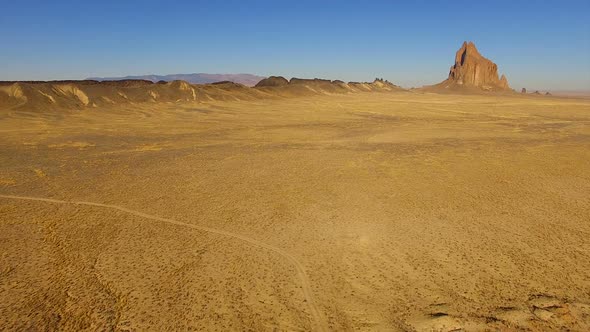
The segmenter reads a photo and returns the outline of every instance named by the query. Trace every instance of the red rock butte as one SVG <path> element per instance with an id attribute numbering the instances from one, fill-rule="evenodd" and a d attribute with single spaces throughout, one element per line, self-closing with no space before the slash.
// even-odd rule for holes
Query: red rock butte
<path id="1" fill-rule="evenodd" d="M 510 90 L 508 82 L 504 74 L 499 78 L 497 65 L 480 54 L 473 42 L 464 42 L 462 46 L 457 52 L 455 58 L 455 64 L 451 66 L 448 78 L 435 87 L 444 88 L 473 87 L 489 91 L 495 91 Z"/>

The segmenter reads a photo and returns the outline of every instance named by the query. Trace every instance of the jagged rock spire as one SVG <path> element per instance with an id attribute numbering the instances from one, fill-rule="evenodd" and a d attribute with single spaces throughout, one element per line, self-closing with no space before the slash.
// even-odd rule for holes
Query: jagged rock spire
<path id="1" fill-rule="evenodd" d="M 499 79 L 497 65 L 480 54 L 473 42 L 464 42 L 461 48 L 457 51 L 454 64 L 450 69 L 449 76 L 446 83 L 453 83 L 458 85 L 473 86 L 482 88 L 487 90 L 496 89 L 509 89 L 508 81 L 503 74 Z"/>

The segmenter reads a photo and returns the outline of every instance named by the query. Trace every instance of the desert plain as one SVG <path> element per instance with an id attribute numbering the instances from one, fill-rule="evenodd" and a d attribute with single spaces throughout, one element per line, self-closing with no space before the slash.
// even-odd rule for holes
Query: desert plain
<path id="1" fill-rule="evenodd" d="M 505 95 L 459 95 L 396 91 L 255 100 L 132 104 L 64 112 L 5 111 L 0 116 L 0 326 L 5 330 L 180 331 L 306 331 L 310 330 L 439 331 L 523 331 L 590 331 L 590 99 Z"/>

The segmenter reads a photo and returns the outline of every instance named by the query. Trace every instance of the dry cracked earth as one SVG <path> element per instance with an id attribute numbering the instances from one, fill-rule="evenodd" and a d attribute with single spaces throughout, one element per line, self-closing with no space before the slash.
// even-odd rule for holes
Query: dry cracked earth
<path id="1" fill-rule="evenodd" d="M 361 93 L 353 95 L 323 96 L 241 102 L 142 104 L 77 112 L 0 112 L 0 329 L 10 331 L 84 330 L 99 331 L 273 331 L 277 330 L 472 331 L 590 331 L 590 100 L 540 97 L 463 96 L 410 93 Z"/>

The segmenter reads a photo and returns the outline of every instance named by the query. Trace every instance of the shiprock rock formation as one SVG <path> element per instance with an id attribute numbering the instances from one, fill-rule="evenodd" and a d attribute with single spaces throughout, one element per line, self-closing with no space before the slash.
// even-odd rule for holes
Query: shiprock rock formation
<path id="1" fill-rule="evenodd" d="M 450 69 L 448 77 L 445 81 L 427 88 L 438 90 L 442 89 L 476 91 L 511 91 L 507 79 L 504 75 L 499 78 L 497 65 L 480 54 L 473 42 L 464 42 L 462 46 L 456 53 L 454 65 Z"/>

